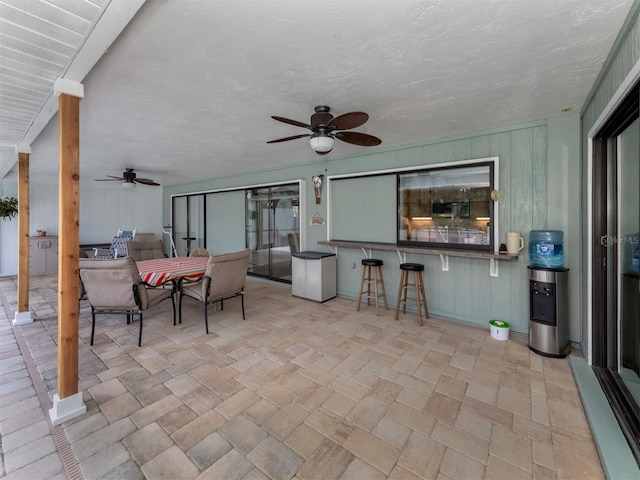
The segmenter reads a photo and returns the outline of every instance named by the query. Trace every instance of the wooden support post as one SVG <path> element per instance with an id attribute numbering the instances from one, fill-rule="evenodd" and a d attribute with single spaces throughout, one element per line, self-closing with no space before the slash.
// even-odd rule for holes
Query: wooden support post
<path id="1" fill-rule="evenodd" d="M 79 286 L 78 278 L 79 270 L 79 141 L 79 98 L 61 93 L 59 100 L 59 222 L 59 272 L 58 307 L 59 311 L 58 328 L 58 396 L 64 398 L 78 392 L 78 326 L 79 306 L 78 302 Z"/>
<path id="2" fill-rule="evenodd" d="M 29 194 L 29 153 L 18 151 L 18 158 L 18 269 L 17 300 L 17 310 L 15 315 L 14 324 L 23 324 L 32 322 L 31 313 L 29 307 L 29 261 L 30 257 L 29 234 L 30 215 Z"/>
<path id="3" fill-rule="evenodd" d="M 82 94 L 74 96 L 59 90 L 67 89 L 83 92 L 82 85 L 58 79 L 54 88 L 59 97 L 59 224 L 58 323 L 58 369 L 57 381 L 58 393 L 54 395 L 54 404 L 49 413 L 53 424 L 56 425 L 82 414 L 87 410 L 82 401 L 82 394 L 78 390 L 79 300 L 79 131 L 79 101 Z"/>

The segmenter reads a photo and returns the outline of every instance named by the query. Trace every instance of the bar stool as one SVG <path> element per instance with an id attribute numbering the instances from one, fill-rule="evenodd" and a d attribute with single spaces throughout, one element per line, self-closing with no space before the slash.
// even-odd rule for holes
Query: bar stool
<path id="1" fill-rule="evenodd" d="M 376 315 L 379 315 L 378 297 L 382 296 L 384 301 L 385 309 L 388 310 L 388 306 L 387 301 L 382 270 L 383 261 L 379 259 L 366 258 L 362 260 L 362 275 L 360 287 L 360 292 L 357 305 L 357 311 L 359 311 L 363 294 L 367 299 L 367 305 L 370 305 L 372 299 L 374 300 L 376 309 Z M 378 293 L 378 283 L 381 287 L 382 293 Z M 367 283 L 367 288 L 363 290 L 364 284 Z M 372 296 L 371 292 L 372 284 L 374 292 Z"/>
<path id="2" fill-rule="evenodd" d="M 401 274 L 395 314 L 395 320 L 398 320 L 400 305 L 402 300 L 403 310 L 403 314 L 406 314 L 407 298 L 408 289 L 412 286 L 415 287 L 416 301 L 419 320 L 419 325 L 422 326 L 423 324 L 421 309 L 424 304 L 425 316 L 428 320 L 429 316 L 423 278 L 424 265 L 417 263 L 402 263 L 400 266 Z M 413 283 L 409 283 L 409 271 L 414 273 Z"/>

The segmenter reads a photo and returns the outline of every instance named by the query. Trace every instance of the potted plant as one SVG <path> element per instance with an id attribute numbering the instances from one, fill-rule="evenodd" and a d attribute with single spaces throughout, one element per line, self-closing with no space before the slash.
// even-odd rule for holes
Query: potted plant
<path id="1" fill-rule="evenodd" d="M 12 197 L 6 197 L 4 198 L 0 198 L 0 218 L 3 220 L 11 219 L 18 214 L 18 202 L 16 198 Z"/>

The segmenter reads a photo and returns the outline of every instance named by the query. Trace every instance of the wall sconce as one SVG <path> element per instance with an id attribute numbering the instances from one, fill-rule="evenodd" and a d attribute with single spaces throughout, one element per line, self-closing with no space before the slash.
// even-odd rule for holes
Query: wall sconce
<path id="1" fill-rule="evenodd" d="M 317 176 L 313 176 L 312 178 L 312 182 L 313 182 L 316 201 L 316 204 L 321 204 L 322 188 L 323 179 L 324 175 L 319 175 Z"/>

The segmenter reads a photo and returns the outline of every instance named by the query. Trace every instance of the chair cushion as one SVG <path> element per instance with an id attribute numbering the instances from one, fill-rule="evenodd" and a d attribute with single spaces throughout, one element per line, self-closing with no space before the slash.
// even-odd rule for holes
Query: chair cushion
<path id="1" fill-rule="evenodd" d="M 110 253 L 112 253 L 114 258 L 124 257 L 128 257 L 128 245 L 132 239 L 131 237 L 114 237 L 110 249 Z"/>
<path id="2" fill-rule="evenodd" d="M 369 258 L 365 258 L 367 259 L 362 259 L 362 262 L 361 262 L 363 266 L 381 266 L 383 265 L 383 261 L 379 259 Z"/>
<path id="3" fill-rule="evenodd" d="M 400 270 L 413 271 L 424 271 L 424 266 L 423 264 L 413 263 L 404 263 L 400 264 Z"/>
<path id="4" fill-rule="evenodd" d="M 131 237 L 125 237 L 115 236 L 112 240 L 111 244 L 108 250 L 96 248 L 94 249 L 95 253 L 93 259 L 111 259 L 115 258 L 126 257 L 129 255 L 128 250 L 128 245 L 131 240 Z"/>
<path id="5" fill-rule="evenodd" d="M 204 296 L 205 292 L 203 286 L 203 282 L 199 281 L 194 283 L 187 283 L 183 282 L 181 286 L 183 294 L 200 301 L 204 301 Z"/>
<path id="6" fill-rule="evenodd" d="M 161 288 L 145 287 L 146 292 L 148 300 L 147 304 L 145 308 L 149 308 L 159 303 L 174 294 L 172 288 Z"/>

